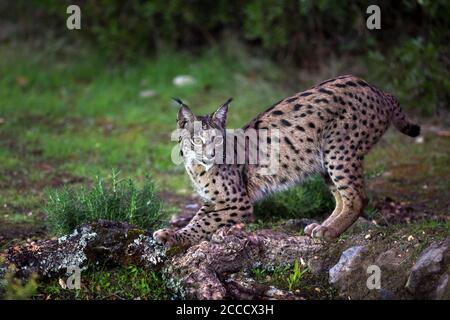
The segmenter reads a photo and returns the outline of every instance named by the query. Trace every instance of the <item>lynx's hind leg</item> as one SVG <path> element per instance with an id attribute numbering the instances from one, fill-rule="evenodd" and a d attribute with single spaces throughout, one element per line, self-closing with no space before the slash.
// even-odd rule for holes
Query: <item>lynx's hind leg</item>
<path id="1" fill-rule="evenodd" d="M 323 177 L 326 183 L 335 199 L 335 208 L 331 215 L 327 218 L 324 223 L 337 217 L 341 211 L 343 207 L 342 200 L 341 196 L 337 189 L 336 185 L 333 182 L 328 173 L 324 173 Z M 305 227 L 304 232 L 307 235 L 311 235 L 314 228 L 315 228 L 321 224 L 316 223 L 312 223 Z"/>
<path id="2" fill-rule="evenodd" d="M 341 206 L 341 211 L 335 215 L 334 213 L 320 225 L 315 227 L 311 232 L 311 236 L 315 238 L 322 238 L 329 239 L 336 238 L 355 222 L 362 212 L 367 203 L 367 199 L 364 188 L 364 183 L 362 175 L 362 163 L 359 161 L 352 161 L 354 162 L 338 163 L 329 166 L 329 172 L 340 196 L 342 201 Z"/>
<path id="3" fill-rule="evenodd" d="M 341 193 L 343 204 L 342 211 L 336 216 L 326 220 L 321 226 L 313 230 L 312 237 L 327 238 L 336 238 L 350 227 L 358 218 L 362 214 L 367 202 L 365 194 L 363 190 L 359 190 L 351 186 L 346 191 Z"/>

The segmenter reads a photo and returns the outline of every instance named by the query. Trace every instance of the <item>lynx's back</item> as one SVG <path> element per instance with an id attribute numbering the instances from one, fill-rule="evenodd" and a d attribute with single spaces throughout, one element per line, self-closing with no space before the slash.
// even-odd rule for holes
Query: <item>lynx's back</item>
<path id="1" fill-rule="evenodd" d="M 403 114 L 395 97 L 376 88 L 363 80 L 353 76 L 344 76 L 325 81 L 305 91 L 284 99 L 256 117 L 246 128 L 261 129 L 270 131 L 274 129 L 279 130 L 280 167 L 277 175 L 258 175 L 259 165 L 248 165 L 248 177 L 251 194 L 258 198 L 269 192 L 277 191 L 298 183 L 314 173 L 328 173 L 333 181 L 361 179 L 360 166 L 364 156 L 380 138 L 389 126 L 392 119 L 398 127 L 403 128 L 407 126 L 402 118 Z M 269 133 L 268 144 L 279 143 L 272 140 Z"/>

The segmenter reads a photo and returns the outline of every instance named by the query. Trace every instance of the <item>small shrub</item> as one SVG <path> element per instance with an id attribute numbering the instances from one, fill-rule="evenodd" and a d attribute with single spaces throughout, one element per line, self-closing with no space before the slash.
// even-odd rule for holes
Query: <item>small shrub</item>
<path id="1" fill-rule="evenodd" d="M 33 274 L 27 281 L 23 281 L 15 277 L 15 268 L 10 266 L 7 270 L 2 281 L 0 278 L 0 300 L 28 300 L 32 298 L 37 292 L 38 285 L 37 284 L 37 275 Z"/>
<path id="2" fill-rule="evenodd" d="M 317 177 L 306 182 L 302 185 L 288 190 L 284 192 L 275 194 L 267 198 L 256 204 L 255 209 L 255 213 L 258 217 L 265 218 L 273 217 L 286 218 L 313 217 L 332 211 L 334 203 L 333 198 L 326 185 L 320 177 Z"/>
<path id="3" fill-rule="evenodd" d="M 113 172 L 112 178 L 110 184 L 105 184 L 104 180 L 97 178 L 92 188 L 88 190 L 83 187 L 76 189 L 66 187 L 61 190 L 54 190 L 49 192 L 48 202 L 45 209 L 48 216 L 48 222 L 50 230 L 58 235 L 66 234 L 72 231 L 78 226 L 84 223 L 95 221 L 101 219 L 127 222 L 148 229 L 156 229 L 164 223 L 163 202 L 155 195 L 155 186 L 152 180 L 147 177 L 142 188 L 138 188 L 131 179 L 119 179 L 118 174 Z"/>

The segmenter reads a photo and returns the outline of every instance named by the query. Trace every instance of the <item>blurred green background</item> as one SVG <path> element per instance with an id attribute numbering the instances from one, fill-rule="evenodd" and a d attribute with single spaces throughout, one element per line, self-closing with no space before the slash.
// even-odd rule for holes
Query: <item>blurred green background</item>
<path id="1" fill-rule="evenodd" d="M 419 109 L 429 115 L 449 105 L 449 44 L 450 4 L 445 0 L 357 1 L 309 0 L 286 1 L 254 0 L 244 1 L 228 0 L 210 1 L 204 0 L 188 1 L 178 0 L 128 1 L 110 0 L 88 1 L 70 1 L 35 0 L 31 1 L 3 1 L 1 20 L 10 20 L 15 29 L 8 35 L 17 38 L 64 38 L 67 43 L 52 41 L 55 46 L 63 46 L 85 40 L 97 48 L 103 57 L 118 62 L 135 62 L 143 57 L 149 57 L 168 52 L 188 52 L 197 55 L 206 48 L 223 43 L 223 39 L 231 37 L 251 50 L 252 54 L 258 54 L 278 63 L 314 70 L 325 67 L 334 59 L 354 60 L 352 57 L 366 57 L 365 70 L 360 71 L 372 80 L 383 81 L 383 86 L 396 92 L 406 104 Z M 69 32 L 65 27 L 66 7 L 71 4 L 78 4 L 82 9 L 82 31 Z M 366 8 L 373 3 L 381 8 L 381 30 L 367 30 L 366 25 Z M 232 46 L 228 51 L 235 51 Z"/>

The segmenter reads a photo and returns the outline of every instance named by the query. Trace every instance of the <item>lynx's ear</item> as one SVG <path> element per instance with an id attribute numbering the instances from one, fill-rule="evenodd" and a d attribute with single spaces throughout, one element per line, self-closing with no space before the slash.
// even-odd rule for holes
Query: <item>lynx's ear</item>
<path id="1" fill-rule="evenodd" d="M 225 128 L 227 118 L 228 108 L 229 105 L 233 99 L 231 98 L 229 98 L 213 115 L 212 117 L 215 122 L 219 124 L 222 128 Z"/>
<path id="2" fill-rule="evenodd" d="M 189 123 L 194 122 L 195 118 L 195 116 L 187 105 L 186 105 L 178 98 L 173 98 L 173 100 L 177 102 L 180 106 L 180 109 L 178 110 L 177 119 L 177 126 L 180 128 L 184 128 L 188 122 Z"/>

